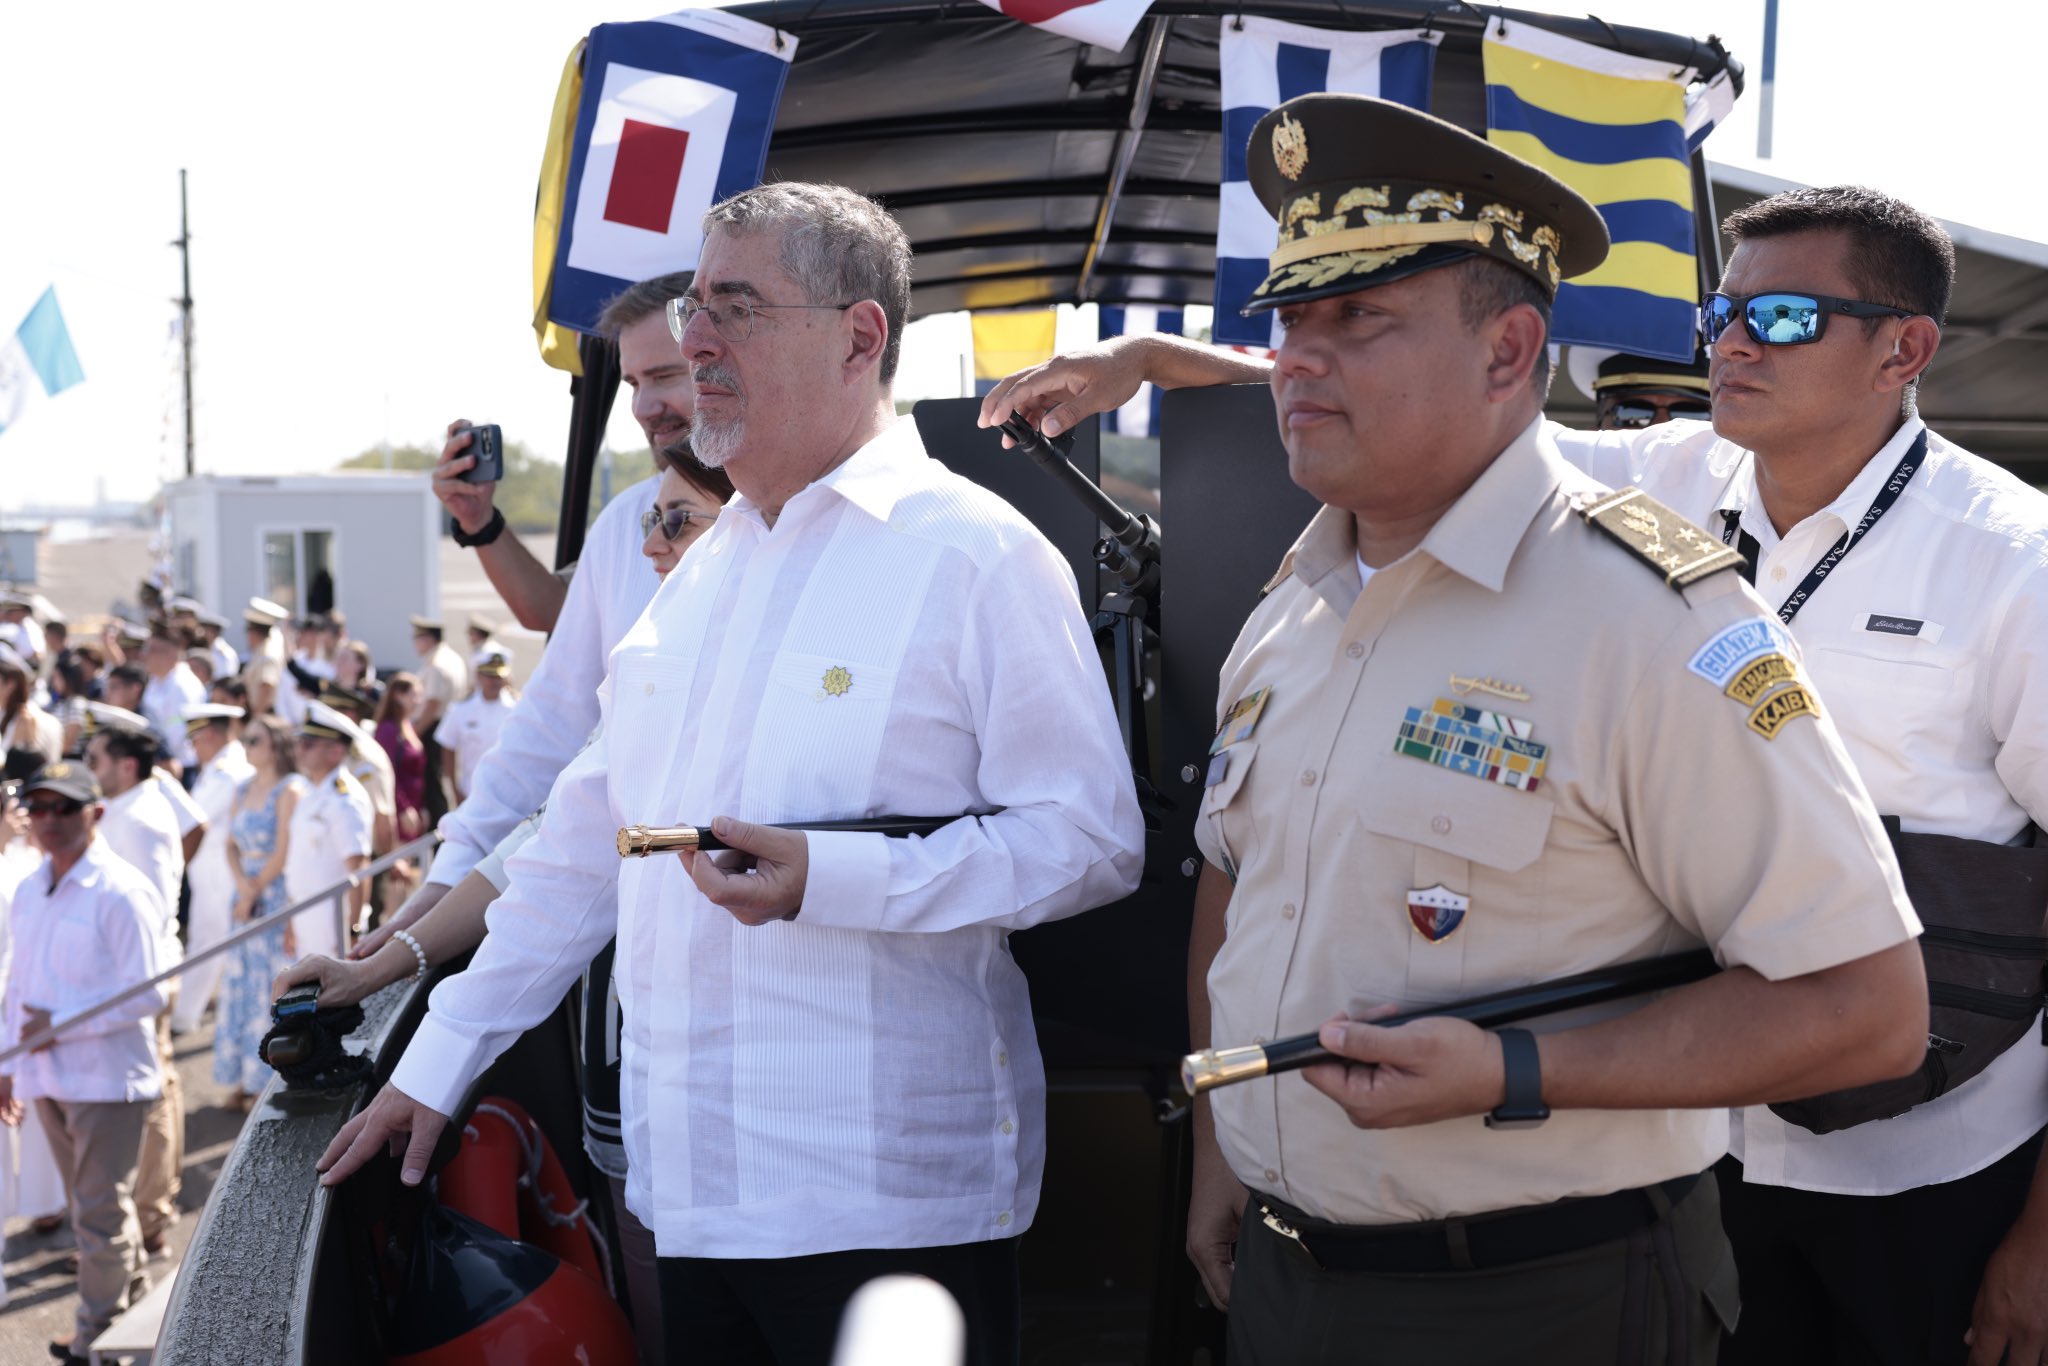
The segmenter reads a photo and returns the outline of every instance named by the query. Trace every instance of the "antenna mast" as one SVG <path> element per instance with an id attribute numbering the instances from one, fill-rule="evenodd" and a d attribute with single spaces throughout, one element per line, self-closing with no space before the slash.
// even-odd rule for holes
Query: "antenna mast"
<path id="1" fill-rule="evenodd" d="M 187 479 L 195 474 L 193 415 L 192 314 L 193 308 L 190 279 L 190 238 L 187 213 L 186 170 L 180 169 L 180 237 L 172 244 L 181 251 L 182 295 L 174 301 L 179 305 L 184 424 L 184 469 Z"/>

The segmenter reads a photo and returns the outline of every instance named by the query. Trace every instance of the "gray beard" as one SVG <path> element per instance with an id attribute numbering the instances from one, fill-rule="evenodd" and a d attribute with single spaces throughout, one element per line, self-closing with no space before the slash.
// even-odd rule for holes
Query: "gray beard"
<path id="1" fill-rule="evenodd" d="M 711 470 L 722 468 L 737 452 L 744 438 L 744 420 L 718 424 L 699 418 L 693 426 L 690 443 L 698 461 Z"/>

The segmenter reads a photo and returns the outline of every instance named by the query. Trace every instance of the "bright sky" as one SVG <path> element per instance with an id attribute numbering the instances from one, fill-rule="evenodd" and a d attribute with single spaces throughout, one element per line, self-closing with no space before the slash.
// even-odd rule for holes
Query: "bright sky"
<path id="1" fill-rule="evenodd" d="M 508 436 L 559 456 L 569 417 L 568 379 L 539 362 L 529 326 L 531 213 L 547 115 L 567 50 L 592 24 L 654 13 L 599 0 L 523 4 L 360 1 L 336 7 L 121 2 L 7 7 L 0 21 L 0 127 L 9 131 L 0 177 L 0 334 L 8 333 L 47 283 L 56 283 L 88 379 L 0 434 L 0 514 L 31 504 L 144 499 L 182 467 L 173 320 L 178 168 L 190 170 L 200 471 L 279 474 L 324 469 L 388 436 L 394 444 L 431 441 L 454 415 L 502 423 Z M 1600 0 L 1608 21 L 1719 34 L 1752 73 L 1750 92 L 1708 148 L 1713 158 L 1801 181 L 1860 180 L 1898 193 L 1945 219 L 2036 240 L 2047 237 L 2048 188 L 2035 166 L 2038 0 L 1987 0 L 1953 12 L 1898 0 L 1782 0 L 1774 159 L 1755 160 L 1763 0 Z M 958 393 L 964 321 L 942 317 L 912 328 L 899 397 Z M 643 444 L 622 406 L 612 428 L 615 447 Z M 1085 317 L 1066 321 L 1061 339 L 1090 335 Z"/>

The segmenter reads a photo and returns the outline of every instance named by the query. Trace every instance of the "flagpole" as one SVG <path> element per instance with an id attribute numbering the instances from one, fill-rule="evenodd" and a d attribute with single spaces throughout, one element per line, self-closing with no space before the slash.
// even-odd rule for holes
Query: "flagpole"
<path id="1" fill-rule="evenodd" d="M 181 251 L 182 295 L 175 302 L 179 305 L 181 318 L 180 335 L 182 354 L 182 373 L 184 421 L 184 473 L 189 480 L 195 473 L 193 418 L 192 314 L 193 302 L 191 295 L 189 247 L 190 240 L 187 212 L 186 169 L 180 168 L 180 237 L 173 244 Z"/>

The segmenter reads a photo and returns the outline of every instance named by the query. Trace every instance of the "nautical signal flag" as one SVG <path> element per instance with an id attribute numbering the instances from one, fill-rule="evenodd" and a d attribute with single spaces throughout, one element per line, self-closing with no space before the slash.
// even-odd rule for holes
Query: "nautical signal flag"
<path id="1" fill-rule="evenodd" d="M 702 242 L 701 218 L 710 205 L 759 183 L 785 78 L 797 44 L 793 35 L 717 10 L 687 10 L 645 22 L 599 25 L 588 36 L 566 169 L 544 319 L 582 333 L 594 332 L 602 304 L 634 281 L 695 268 Z M 543 162 L 543 215 L 549 163 Z"/>
<path id="2" fill-rule="evenodd" d="M 46 288 L 8 341 L 0 346 L 0 433 L 16 423 L 32 397 L 38 394 L 51 397 L 85 378 L 53 287 Z"/>
<path id="3" fill-rule="evenodd" d="M 1489 140 L 1569 183 L 1601 211 L 1613 244 L 1604 264 L 1561 285 L 1554 305 L 1551 341 L 1596 346 L 1674 360 L 1690 360 L 1695 348 L 1700 279 L 1696 257 L 1688 119 L 1711 128 L 1709 105 L 1687 110 L 1686 85 L 1693 73 L 1551 34 L 1525 22 L 1491 29 L 1482 43 Z"/>
<path id="4" fill-rule="evenodd" d="M 1151 0 L 982 0 L 983 4 L 1021 22 L 1112 51 L 1121 51 L 1149 7 Z"/>
<path id="5" fill-rule="evenodd" d="M 1426 111 L 1430 104 L 1435 53 L 1441 34 L 1431 30 L 1339 32 L 1249 16 L 1232 16 L 1221 24 L 1220 56 L 1224 151 L 1219 207 L 1213 338 L 1217 343 L 1278 347 L 1277 324 L 1269 313 L 1245 319 L 1240 312 L 1267 274 L 1278 233 L 1277 223 L 1256 198 L 1249 183 L 1246 154 L 1252 127 L 1277 105 L 1298 95 L 1329 92 L 1375 96 Z"/>
<path id="6" fill-rule="evenodd" d="M 1001 312 L 977 312 L 971 317 L 976 396 L 987 394 L 997 382 L 1015 372 L 1051 360 L 1055 349 L 1057 313 L 1054 309 Z"/>
<path id="7" fill-rule="evenodd" d="M 576 118 L 581 98 L 583 61 L 588 40 L 578 39 L 564 66 L 549 122 L 549 130 L 536 198 L 533 263 L 535 300 L 533 321 L 543 362 L 579 377 L 582 372 L 577 332 L 550 321 L 548 314 L 555 261 L 560 235 L 563 202 Z"/>
<path id="8" fill-rule="evenodd" d="M 1185 316 L 1182 310 L 1143 305 L 1103 306 L 1098 308 L 1098 336 L 1105 341 L 1117 336 L 1135 334 L 1183 335 Z M 1161 390 L 1147 381 L 1141 384 L 1131 400 L 1107 415 L 1104 430 L 1118 435 L 1132 437 L 1158 437 L 1160 424 Z"/>

